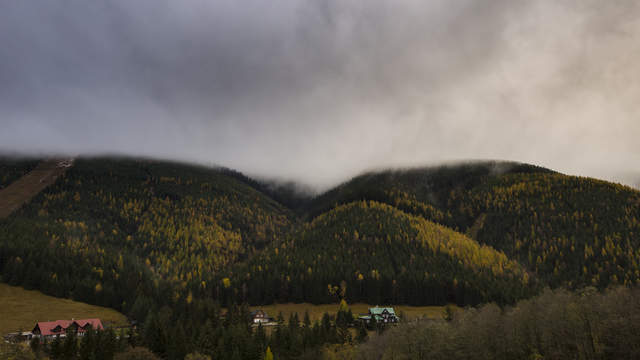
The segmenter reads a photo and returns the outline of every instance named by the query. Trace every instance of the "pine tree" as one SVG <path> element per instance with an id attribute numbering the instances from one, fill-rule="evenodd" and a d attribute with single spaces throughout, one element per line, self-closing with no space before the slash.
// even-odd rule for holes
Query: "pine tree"
<path id="1" fill-rule="evenodd" d="M 42 347 L 40 340 L 41 339 L 37 337 L 33 337 L 30 341 L 29 344 L 31 349 L 35 355 L 38 359 L 40 358 L 41 354 L 40 354 Z"/>
<path id="2" fill-rule="evenodd" d="M 187 337 L 181 323 L 179 321 L 174 328 L 173 335 L 169 337 L 170 341 L 169 340 L 168 352 L 169 358 L 180 359 L 184 358 L 188 351 Z"/>
<path id="3" fill-rule="evenodd" d="M 56 336 L 52 342 L 50 346 L 49 356 L 50 356 L 52 360 L 62 359 L 63 353 L 63 349 L 62 342 L 59 336 Z"/>
<path id="4" fill-rule="evenodd" d="M 98 351 L 101 352 L 104 359 L 112 359 L 117 350 L 118 342 L 115 334 L 112 328 L 106 330 L 97 332 L 101 335 L 100 345 Z"/>
<path id="5" fill-rule="evenodd" d="M 69 329 L 66 333 L 65 339 L 62 345 L 62 357 L 65 359 L 73 359 L 76 357 L 78 350 L 78 345 L 77 334 L 75 330 Z"/>
<path id="6" fill-rule="evenodd" d="M 138 333 L 135 328 L 130 328 L 127 333 L 128 337 L 127 340 L 129 348 L 130 347 L 135 347 L 139 345 L 140 341 Z"/>
<path id="7" fill-rule="evenodd" d="M 311 326 L 311 322 L 309 314 L 307 310 L 305 310 L 304 318 L 303 323 L 305 327 L 310 328 Z"/>
<path id="8" fill-rule="evenodd" d="M 253 337 L 253 342 L 259 345 L 260 351 L 261 352 L 262 352 L 264 347 L 266 344 L 266 334 L 264 328 L 263 328 L 261 323 L 259 323 L 258 326 L 255 331 Z"/>
<path id="9" fill-rule="evenodd" d="M 356 339 L 359 343 L 362 343 L 366 341 L 368 337 L 368 335 L 364 322 L 360 322 L 360 324 L 358 328 L 358 333 Z"/>
<path id="10" fill-rule="evenodd" d="M 126 350 L 129 342 L 128 339 L 127 335 L 127 331 L 124 329 L 120 329 L 119 333 L 117 337 L 118 338 L 117 347 L 117 352 L 122 352 Z"/>
<path id="11" fill-rule="evenodd" d="M 231 360 L 242 360 L 242 359 L 239 348 L 236 345 L 233 349 L 231 357 Z"/>
<path id="12" fill-rule="evenodd" d="M 144 324 L 143 328 L 144 338 L 144 342 L 149 348 L 152 352 L 159 354 L 165 354 L 166 352 L 167 343 L 168 339 L 165 332 L 164 324 L 162 324 L 158 317 L 156 317 L 153 311 L 150 311 Z"/>
<path id="13" fill-rule="evenodd" d="M 200 351 L 207 355 L 212 356 L 215 354 L 215 350 L 217 345 L 216 330 L 213 326 L 211 320 L 207 319 L 205 323 L 201 327 L 197 346 Z"/>

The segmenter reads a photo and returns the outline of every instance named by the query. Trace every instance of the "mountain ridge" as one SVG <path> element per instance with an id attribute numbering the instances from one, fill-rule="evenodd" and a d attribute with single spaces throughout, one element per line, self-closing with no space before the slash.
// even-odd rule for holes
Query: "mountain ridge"
<path id="1" fill-rule="evenodd" d="M 512 302 L 531 293 L 523 290 L 503 298 L 485 295 L 508 285 L 509 281 L 499 286 L 484 278 L 484 288 L 463 285 L 468 296 L 453 286 L 455 262 L 443 262 L 439 270 L 447 280 L 439 283 L 444 295 L 436 299 L 418 296 L 412 301 L 410 288 L 425 275 L 413 268 L 406 274 L 398 270 L 410 252 L 393 250 L 406 240 L 394 240 L 396 235 L 426 220 L 429 228 L 442 226 L 457 237 L 503 254 L 529 276 L 532 286 L 577 287 L 592 285 L 601 288 L 614 284 L 631 284 L 639 282 L 640 247 L 634 234 L 639 234 L 640 191 L 599 180 L 564 175 L 548 169 L 521 163 L 490 161 L 435 167 L 383 170 L 363 174 L 313 198 L 291 190 L 291 184 L 280 187 L 248 177 L 234 170 L 146 159 L 120 158 L 78 158 L 75 167 L 17 212 L 0 223 L 0 272 L 3 281 L 37 288 L 52 294 L 113 307 L 140 319 L 153 298 L 162 297 L 160 304 L 175 304 L 195 298 L 262 303 L 313 298 L 280 291 L 284 280 L 279 278 L 261 286 L 247 278 L 246 268 L 266 254 L 308 238 L 326 242 L 323 252 L 334 253 L 345 244 L 361 244 L 354 239 L 366 224 L 372 225 L 371 211 L 390 224 L 367 235 L 384 242 L 391 238 L 391 246 L 376 250 L 387 258 L 380 282 L 372 285 L 382 291 L 368 300 L 396 291 L 398 301 L 436 304 L 454 301 L 462 305 L 486 301 Z M 360 255 L 324 263 L 332 278 L 312 276 L 316 301 L 336 301 L 328 294 L 344 280 L 354 289 L 353 275 L 337 269 L 353 266 L 372 272 L 362 251 Z M 360 202 L 376 204 L 376 209 L 339 212 L 352 220 L 341 222 L 342 229 L 321 225 L 305 235 L 304 229 L 321 217 Z M 312 243 L 305 250 L 280 250 L 292 257 L 307 257 Z M 296 276 L 301 268 L 277 265 Z M 573 217 L 574 203 L 584 210 Z M 56 258 L 57 264 L 46 264 L 49 258 Z M 29 272 L 28 268 L 38 268 L 37 276 Z M 272 295 L 265 292 L 268 287 L 274 287 Z M 71 259 L 79 265 L 69 267 Z"/>

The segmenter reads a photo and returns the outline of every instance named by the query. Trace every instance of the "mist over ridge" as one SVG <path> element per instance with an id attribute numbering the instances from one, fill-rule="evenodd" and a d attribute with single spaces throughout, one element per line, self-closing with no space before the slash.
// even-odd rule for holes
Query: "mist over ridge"
<path id="1" fill-rule="evenodd" d="M 0 151 L 27 154 L 121 154 L 176 160 L 229 167 L 253 177 L 293 181 L 323 190 L 368 170 L 429 165 L 467 159 L 505 159 L 552 168 L 563 173 L 596 177 L 636 185 L 640 176 L 640 123 L 636 116 L 640 95 L 640 42 L 640 10 L 634 1 L 613 2 L 568 0 L 559 2 L 399 1 L 392 4 L 381 1 L 247 1 L 114 1 L 106 2 L 74 1 L 44 4 L 33 1 L 0 3 Z"/>

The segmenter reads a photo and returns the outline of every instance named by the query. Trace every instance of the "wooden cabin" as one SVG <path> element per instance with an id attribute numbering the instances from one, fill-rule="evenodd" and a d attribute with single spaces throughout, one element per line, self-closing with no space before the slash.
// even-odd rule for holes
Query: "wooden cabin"
<path id="1" fill-rule="evenodd" d="M 252 323 L 256 324 L 263 323 L 268 323 L 273 321 L 274 320 L 270 317 L 268 315 L 265 311 L 259 309 L 251 312 Z"/>

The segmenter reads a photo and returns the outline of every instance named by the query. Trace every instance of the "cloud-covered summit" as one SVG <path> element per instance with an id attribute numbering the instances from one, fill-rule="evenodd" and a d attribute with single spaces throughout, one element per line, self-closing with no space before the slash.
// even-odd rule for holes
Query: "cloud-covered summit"
<path id="1" fill-rule="evenodd" d="M 152 156 L 224 165 L 258 176 L 292 179 L 324 188 L 368 168 L 428 164 L 460 159 L 506 159 L 535 163 L 568 173 L 632 182 L 626 175 L 640 167 L 640 121 L 637 114 L 640 101 L 640 9 L 635 1 L 564 0 L 560 1 L 349 1 L 333 0 L 297 1 L 126 0 L 44 2 L 29 0 L 0 2 L 0 150 L 15 152 L 116 153 Z"/>

